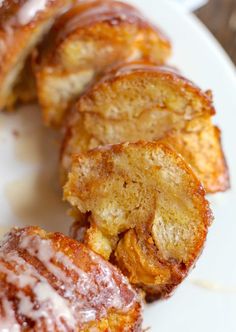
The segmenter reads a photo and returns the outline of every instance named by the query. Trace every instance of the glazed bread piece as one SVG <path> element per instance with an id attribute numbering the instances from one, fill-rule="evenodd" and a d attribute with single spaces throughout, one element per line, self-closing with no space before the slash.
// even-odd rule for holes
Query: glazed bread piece
<path id="1" fill-rule="evenodd" d="M 48 37 L 43 43 L 38 53 L 38 58 L 35 59 L 35 68 L 37 80 L 38 92 L 39 101 L 43 110 L 44 119 L 46 124 L 51 125 L 60 125 L 67 109 L 72 104 L 91 82 L 91 81 L 99 76 L 109 67 L 129 59 L 146 59 L 155 63 L 164 63 L 170 53 L 171 46 L 169 40 L 154 26 L 147 21 L 137 9 L 125 3 L 119 1 L 99 0 L 84 1 L 75 6 L 68 12 L 57 20 Z"/>
<path id="2" fill-rule="evenodd" d="M 154 66 L 147 63 L 129 63 L 113 70 L 87 91 L 79 100 L 69 119 L 61 154 L 62 170 L 62 178 L 70 167 L 72 154 L 88 150 L 97 146 L 125 142 L 135 142 L 142 139 L 151 141 L 165 138 L 167 134 L 169 137 L 168 142 L 173 141 L 173 146 L 184 156 L 186 161 L 192 166 L 202 182 L 207 192 L 225 191 L 228 187 L 229 183 L 227 167 L 221 145 L 219 132 L 217 136 L 211 119 L 215 112 L 210 91 L 205 93 L 192 83 L 175 72 L 171 68 Z M 198 144 L 196 127 L 202 130 L 201 139 Z M 186 132 L 193 133 L 186 138 Z M 178 144 L 174 141 L 177 134 Z M 188 144 L 184 143 L 188 138 Z M 211 160 L 207 159 L 211 154 Z M 193 156 L 196 151 L 196 157 Z"/>
<path id="3" fill-rule="evenodd" d="M 72 168 L 69 179 L 64 188 L 64 198 L 86 216 L 89 227 L 85 226 L 82 239 L 89 247 L 104 257 L 116 263 L 123 273 L 128 276 L 131 283 L 145 290 L 148 300 L 168 296 L 175 287 L 182 281 L 196 261 L 202 250 L 206 238 L 208 227 L 211 221 L 211 214 L 203 188 L 191 169 L 179 155 L 161 143 L 155 142 L 138 142 L 113 145 L 99 148 L 74 156 Z"/>
<path id="4" fill-rule="evenodd" d="M 7 108 L 11 108 L 17 98 L 21 98 L 21 92 L 24 91 L 23 96 L 23 100 L 31 100 L 35 95 L 34 85 L 30 85 L 30 91 L 29 88 L 29 77 L 25 78 L 30 69 L 26 67 L 26 72 L 24 73 L 24 65 L 28 56 L 31 52 L 36 44 L 40 41 L 42 37 L 50 28 L 56 16 L 64 11 L 72 0 L 2 0 L 0 8 L 0 109 Z M 31 74 L 30 79 L 32 82 L 34 77 Z M 16 91 L 14 91 L 16 84 L 17 86 Z M 26 89 L 28 92 L 26 95 Z"/>
<path id="5" fill-rule="evenodd" d="M 79 331 L 84 332 L 95 331 L 141 331 L 140 306 L 139 298 L 126 279 L 117 269 L 87 248 L 82 244 L 59 233 L 47 233 L 36 226 L 20 229 L 13 229 L 4 239 L 0 248 L 0 331 L 35 331 L 48 332 Z"/>

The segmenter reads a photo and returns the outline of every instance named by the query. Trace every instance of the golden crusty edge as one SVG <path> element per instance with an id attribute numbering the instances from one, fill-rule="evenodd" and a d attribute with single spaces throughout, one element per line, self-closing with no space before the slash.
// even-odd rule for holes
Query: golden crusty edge
<path id="1" fill-rule="evenodd" d="M 33 80 L 33 76 L 24 78 L 24 74 L 20 75 L 23 69 L 27 58 L 36 44 L 40 41 L 42 37 L 50 28 L 56 16 L 63 12 L 74 0 L 46 0 L 41 6 L 37 1 L 21 0 L 12 1 L 10 0 L 5 0 L 1 2 L 0 13 L 0 108 L 2 109 L 7 107 L 11 108 L 19 95 L 19 91 L 23 92 L 23 100 L 31 99 L 31 93 L 34 97 L 35 93 L 33 86 L 32 88 L 33 83 L 29 85 L 28 79 Z M 28 89 L 28 96 L 21 85 L 25 82 L 20 82 L 18 81 L 25 78 L 26 89 Z M 14 89 L 15 85 L 18 85 L 16 93 L 14 95 Z M 26 72 L 27 74 L 30 70 L 28 66 Z"/>
<path id="2" fill-rule="evenodd" d="M 191 82 L 182 77 L 171 68 L 155 66 L 149 63 L 133 62 L 128 64 L 124 64 L 108 73 L 102 80 L 90 88 L 80 99 L 69 116 L 61 151 L 62 179 L 65 178 L 71 163 L 71 155 L 88 150 L 100 145 L 113 144 L 127 141 L 135 142 L 141 139 L 151 141 L 160 139 L 166 141 L 178 151 L 192 167 L 203 184 L 206 191 L 210 193 L 227 190 L 229 186 L 229 176 L 226 162 L 219 135 L 212 122 L 215 111 L 210 91 L 203 92 Z"/>
<path id="3" fill-rule="evenodd" d="M 60 126 L 64 121 L 64 117 L 71 106 L 93 81 L 102 76 L 105 70 L 129 59 L 145 59 L 158 64 L 164 64 L 171 52 L 171 45 L 167 37 L 154 26 L 135 8 L 125 3 L 118 1 L 95 0 L 93 1 L 79 3 L 57 20 L 50 33 L 38 50 L 38 55 L 35 59 L 35 69 L 37 84 L 38 98 L 43 111 L 44 120 L 47 125 Z"/>
<path id="4" fill-rule="evenodd" d="M 136 143 L 127 143 L 102 147 L 74 156 L 72 168 L 68 181 L 64 188 L 64 198 L 81 212 L 86 213 L 90 227 L 85 232 L 84 240 L 87 245 L 105 258 L 115 262 L 133 284 L 144 289 L 149 300 L 168 296 L 171 292 L 185 277 L 201 253 L 212 217 L 203 187 L 190 168 L 179 155 L 162 143 L 141 141 Z"/>

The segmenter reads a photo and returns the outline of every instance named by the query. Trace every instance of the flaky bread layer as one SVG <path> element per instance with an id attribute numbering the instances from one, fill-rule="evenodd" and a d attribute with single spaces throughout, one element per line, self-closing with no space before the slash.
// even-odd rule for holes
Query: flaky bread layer
<path id="1" fill-rule="evenodd" d="M 51 32 L 39 50 L 39 55 L 35 62 L 39 101 L 42 107 L 44 116 L 45 123 L 49 125 L 60 125 L 67 110 L 92 81 L 101 76 L 105 70 L 119 63 L 127 60 L 144 59 L 151 61 L 158 64 L 163 64 L 171 53 L 171 46 L 169 40 L 155 27 L 147 21 L 138 10 L 127 4 L 117 1 L 96 0 L 85 3 L 79 3 L 61 17 L 55 24 Z"/>
<path id="2" fill-rule="evenodd" d="M 166 134 L 161 140 L 163 143 L 168 144 L 178 152 L 192 168 L 202 182 L 205 188 L 208 193 L 215 193 L 229 189 L 230 185 L 229 173 L 221 142 L 221 132 L 217 127 L 213 125 L 211 119 L 208 117 L 201 117 L 188 122 L 182 130 L 173 130 Z"/>
<path id="3" fill-rule="evenodd" d="M 127 143 L 103 147 L 75 156 L 73 160 L 72 170 L 64 190 L 64 198 L 81 212 L 88 215 L 89 229 L 85 229 L 85 241 L 87 245 L 100 254 L 114 261 L 129 278 L 132 283 L 141 287 L 146 291 L 148 298 L 165 296 L 182 281 L 200 254 L 206 238 L 207 230 L 211 220 L 211 213 L 205 197 L 205 193 L 199 181 L 191 170 L 179 155 L 161 143 L 155 142 L 140 142 L 136 143 Z"/>
<path id="4" fill-rule="evenodd" d="M 78 100 L 77 107 L 78 112 L 87 113 L 95 113 L 106 119 L 127 120 L 131 120 L 137 118 L 145 111 L 157 111 L 165 113 L 171 113 L 173 117 L 188 119 L 205 114 L 211 115 L 215 115 L 211 92 L 204 92 L 190 81 L 180 75 L 170 68 L 157 66 L 153 65 L 149 62 L 131 62 L 129 63 L 124 63 L 110 71 L 98 82 L 94 85 Z"/>
<path id="5" fill-rule="evenodd" d="M 71 163 L 71 156 L 75 153 L 83 152 L 101 145 L 114 144 L 124 142 L 135 142 L 142 139 L 150 141 L 162 139 L 167 142 L 179 152 L 192 167 L 203 184 L 207 192 L 225 191 L 229 186 L 228 170 L 220 140 L 220 136 L 212 123 L 212 117 L 215 112 L 210 91 L 205 93 L 168 67 L 158 67 L 145 63 L 130 63 L 114 69 L 99 82 L 90 88 L 79 100 L 72 113 L 70 114 L 65 136 L 61 151 L 62 178 L 65 178 Z"/>

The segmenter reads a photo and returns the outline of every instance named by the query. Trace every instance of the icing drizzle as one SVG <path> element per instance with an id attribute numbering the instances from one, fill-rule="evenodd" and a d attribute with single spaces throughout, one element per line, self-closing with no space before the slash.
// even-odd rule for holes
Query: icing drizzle
<path id="1" fill-rule="evenodd" d="M 61 251 L 55 249 L 55 244 L 49 239 L 42 238 L 38 233 L 29 233 L 25 230 L 13 230 L 5 240 L 0 250 L 0 330 L 18 332 L 22 326 L 19 317 L 23 317 L 23 322 L 33 322 L 35 330 L 42 330 L 44 326 L 48 330 L 73 331 L 84 326 L 89 322 L 106 317 L 108 310 L 112 308 L 124 313 L 137 303 L 137 298 L 135 293 L 131 288 L 126 280 L 116 269 L 80 244 L 76 243 L 82 253 L 78 250 L 79 260 L 75 262 Z M 11 241 L 16 241 L 16 233 L 18 237 L 18 244 L 15 248 L 11 248 Z M 9 293 L 13 286 L 14 290 L 14 303 Z M 39 272 L 43 268 L 44 272 Z"/>
<path id="2" fill-rule="evenodd" d="M 17 15 L 17 19 L 19 24 L 24 25 L 26 25 L 30 23 L 34 18 L 38 12 L 45 10 L 48 0 L 29 0 L 25 2 L 25 3 L 20 9 Z"/>
<path id="3" fill-rule="evenodd" d="M 110 1 L 106 0 L 102 1 L 92 0 L 94 1 L 88 1 L 85 6 L 83 2 L 80 6 L 73 8 L 70 13 L 71 15 L 68 21 L 63 23 L 63 17 L 62 20 L 63 28 L 58 36 L 58 39 L 63 39 L 69 34 L 79 28 L 94 24 L 98 22 L 107 21 L 111 25 L 117 25 L 121 21 L 125 21 L 133 24 L 137 22 L 146 26 L 152 26 L 137 9 L 125 3 L 117 1 Z"/>

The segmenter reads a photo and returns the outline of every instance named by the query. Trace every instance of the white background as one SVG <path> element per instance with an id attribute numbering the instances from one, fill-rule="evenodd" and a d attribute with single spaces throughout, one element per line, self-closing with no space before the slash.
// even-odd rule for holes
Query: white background
<path id="1" fill-rule="evenodd" d="M 190 10 L 194 10 L 207 3 L 207 0 L 171 0 L 174 1 L 177 3 L 178 3 L 184 7 L 185 9 Z"/>

